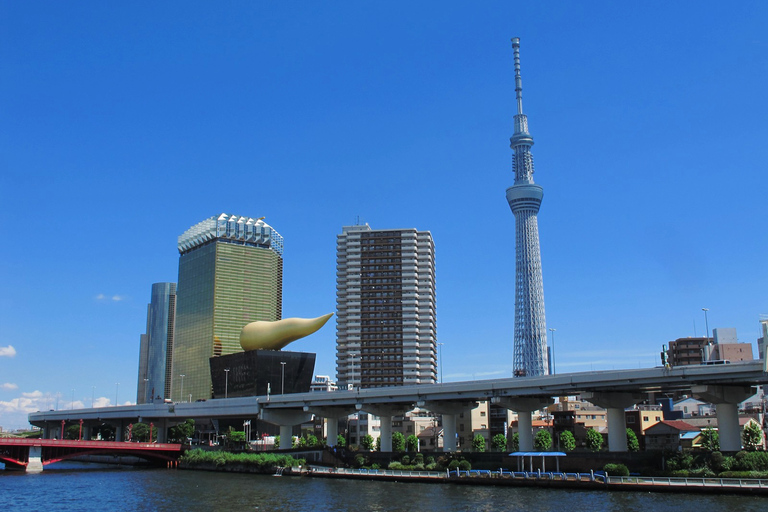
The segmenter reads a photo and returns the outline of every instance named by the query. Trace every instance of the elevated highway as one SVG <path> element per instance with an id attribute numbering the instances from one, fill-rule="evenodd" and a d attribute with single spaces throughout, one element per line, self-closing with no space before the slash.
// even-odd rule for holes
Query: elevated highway
<path id="1" fill-rule="evenodd" d="M 281 426 L 281 435 L 290 436 L 290 427 L 308 421 L 313 414 L 326 418 L 340 418 L 356 411 L 363 411 L 382 417 L 382 450 L 387 451 L 392 416 L 406 412 L 417 407 L 442 415 L 446 450 L 455 449 L 456 414 L 474 407 L 478 401 L 488 401 L 517 412 L 520 419 L 520 442 L 522 450 L 532 450 L 531 413 L 553 402 L 553 397 L 579 394 L 589 401 L 608 410 L 609 450 L 626 451 L 624 409 L 643 400 L 648 392 L 686 391 L 716 405 L 719 420 L 721 445 L 724 451 L 738 450 L 740 446 L 737 405 L 755 392 L 754 387 L 768 383 L 765 362 L 761 360 L 739 363 L 572 373 L 543 376 L 470 381 L 425 385 L 362 389 L 324 393 L 306 393 L 219 399 L 190 403 L 165 403 L 60 411 L 36 412 L 29 415 L 29 422 L 44 429 L 46 438 L 63 421 L 107 422 L 116 425 L 118 433 L 132 421 L 154 422 L 159 428 L 162 442 L 165 429 L 187 419 L 257 418 Z M 328 441 L 332 445 L 336 437 L 335 421 L 329 421 Z"/>

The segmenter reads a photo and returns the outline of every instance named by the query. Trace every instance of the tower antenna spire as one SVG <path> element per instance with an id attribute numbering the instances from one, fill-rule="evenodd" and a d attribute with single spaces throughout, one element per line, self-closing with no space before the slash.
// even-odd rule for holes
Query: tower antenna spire
<path id="1" fill-rule="evenodd" d="M 515 88 L 517 104 L 517 111 L 518 115 L 523 115 L 522 100 L 522 82 L 520 70 L 520 56 L 519 52 L 520 46 L 520 39 L 517 37 L 511 39 L 514 53 L 515 84 Z"/>

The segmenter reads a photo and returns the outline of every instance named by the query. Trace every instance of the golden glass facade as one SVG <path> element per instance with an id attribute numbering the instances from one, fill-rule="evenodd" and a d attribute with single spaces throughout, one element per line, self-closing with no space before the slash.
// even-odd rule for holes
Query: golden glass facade
<path id="1" fill-rule="evenodd" d="M 174 400 L 205 399 L 211 398 L 211 382 L 209 358 L 215 355 L 224 355 L 242 351 L 239 341 L 240 330 L 248 323 L 259 320 L 273 321 L 281 319 L 282 291 L 282 257 L 272 249 L 228 240 L 214 239 L 180 254 L 176 322 L 176 340 L 174 345 L 172 395 Z"/>

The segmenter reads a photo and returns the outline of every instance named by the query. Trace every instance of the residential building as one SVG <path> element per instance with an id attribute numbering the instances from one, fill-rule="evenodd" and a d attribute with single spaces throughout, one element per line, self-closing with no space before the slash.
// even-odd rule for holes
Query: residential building
<path id="1" fill-rule="evenodd" d="M 329 376 L 323 375 L 315 375 L 315 376 L 310 386 L 310 392 L 329 392 L 336 391 L 339 389 L 335 382 Z"/>
<path id="2" fill-rule="evenodd" d="M 668 359 L 669 366 L 676 366 L 697 365 L 702 364 L 703 358 L 703 350 L 705 346 L 713 342 L 713 338 L 703 337 L 689 337 L 685 338 L 679 338 L 674 341 L 669 341 L 669 347 L 667 351 Z"/>
<path id="3" fill-rule="evenodd" d="M 164 399 L 171 398 L 172 362 L 176 306 L 176 283 L 154 283 L 151 290 L 151 300 L 147 307 L 147 315 L 146 334 L 142 334 L 140 340 L 139 374 L 138 379 L 137 404 L 147 403 Z"/>
<path id="4" fill-rule="evenodd" d="M 248 323 L 260 320 L 274 321 L 282 318 L 282 299 L 283 237 L 263 220 L 226 214 L 221 214 L 198 223 L 187 230 L 178 238 L 178 249 L 180 253 L 176 316 L 176 334 L 173 353 L 173 389 L 179 388 L 178 395 L 191 396 L 192 400 L 212 398 L 209 358 L 243 351 L 239 342 L 240 331 Z"/>
<path id="5" fill-rule="evenodd" d="M 337 238 L 337 382 L 341 388 L 351 389 L 357 387 L 370 388 L 435 383 L 437 375 L 437 357 L 434 244 L 430 233 L 414 229 L 374 230 L 368 224 L 343 227 Z"/>
<path id="6" fill-rule="evenodd" d="M 681 420 L 663 420 L 655 424 L 645 430 L 645 446 L 646 450 L 676 450 L 683 445 L 686 439 L 691 445 L 695 439 L 695 434 L 700 432 L 699 428 Z"/>

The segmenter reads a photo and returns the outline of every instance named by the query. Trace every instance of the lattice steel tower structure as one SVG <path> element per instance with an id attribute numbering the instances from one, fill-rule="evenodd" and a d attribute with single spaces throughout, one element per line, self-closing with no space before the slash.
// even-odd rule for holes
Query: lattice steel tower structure
<path id="1" fill-rule="evenodd" d="M 541 259 L 537 216 L 543 196 L 543 188 L 533 182 L 534 165 L 531 150 L 534 141 L 528 131 L 528 123 L 522 107 L 522 82 L 520 73 L 519 38 L 512 38 L 512 45 L 514 52 L 515 86 L 518 113 L 514 117 L 514 133 L 510 140 L 510 147 L 514 150 L 513 167 L 516 182 L 506 190 L 507 201 L 515 217 L 516 241 L 515 312 L 513 373 L 514 377 L 545 375 L 549 373 Z"/>

